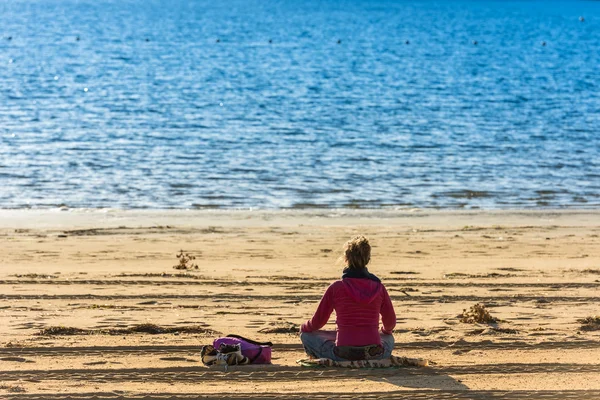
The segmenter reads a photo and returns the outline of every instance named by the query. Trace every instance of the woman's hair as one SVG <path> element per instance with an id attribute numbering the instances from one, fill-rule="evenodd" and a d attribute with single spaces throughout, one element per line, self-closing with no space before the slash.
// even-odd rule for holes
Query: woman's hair
<path id="1" fill-rule="evenodd" d="M 367 238 L 361 235 L 362 236 L 356 236 L 344 244 L 344 260 L 347 267 L 359 270 L 365 268 L 370 261 L 371 247 Z"/>

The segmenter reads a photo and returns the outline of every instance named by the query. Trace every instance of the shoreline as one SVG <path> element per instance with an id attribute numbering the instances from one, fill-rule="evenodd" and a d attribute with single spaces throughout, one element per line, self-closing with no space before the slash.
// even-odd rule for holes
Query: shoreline
<path id="1" fill-rule="evenodd" d="M 431 210 L 427 209 L 391 210 L 371 209 L 367 210 L 341 209 L 275 210 L 172 210 L 153 209 L 135 210 L 111 209 L 56 209 L 48 210 L 26 209 L 0 209 L 0 229 L 18 228 L 23 229 L 107 228 L 161 226 L 165 225 L 186 226 L 206 225 L 225 226 L 269 226 L 276 225 L 291 226 L 305 224 L 330 224 L 348 226 L 365 224 L 376 225 L 437 227 L 444 226 L 495 225 L 521 226 L 526 225 L 553 226 L 595 226 L 600 219 L 600 210 L 566 210 L 562 209 L 546 210 Z"/>

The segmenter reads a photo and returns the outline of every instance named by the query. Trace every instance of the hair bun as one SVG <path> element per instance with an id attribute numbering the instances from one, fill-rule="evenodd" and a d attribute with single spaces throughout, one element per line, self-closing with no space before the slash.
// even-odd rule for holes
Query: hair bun
<path id="1" fill-rule="evenodd" d="M 370 260 L 371 247 L 367 238 L 363 235 L 359 235 L 346 242 L 344 246 L 344 255 L 347 266 L 354 269 L 362 269 L 366 267 Z"/>

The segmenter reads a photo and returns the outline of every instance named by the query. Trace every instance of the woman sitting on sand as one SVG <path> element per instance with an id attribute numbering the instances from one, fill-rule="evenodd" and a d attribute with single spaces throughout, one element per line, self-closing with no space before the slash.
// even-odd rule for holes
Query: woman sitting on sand
<path id="1" fill-rule="evenodd" d="M 347 242 L 344 247 L 345 252 L 344 256 L 345 266 L 341 280 L 332 283 L 327 289 L 313 317 L 301 326 L 300 337 L 307 355 L 316 358 L 326 358 L 337 361 L 390 358 L 394 344 L 392 331 L 396 323 L 396 315 L 390 298 L 384 286 L 379 279 L 368 271 L 366 267 L 370 260 L 371 247 L 365 236 L 358 236 Z M 327 322 L 334 309 L 336 313 L 337 332 L 320 330 Z M 383 325 L 380 334 L 379 329 L 379 314 Z"/>

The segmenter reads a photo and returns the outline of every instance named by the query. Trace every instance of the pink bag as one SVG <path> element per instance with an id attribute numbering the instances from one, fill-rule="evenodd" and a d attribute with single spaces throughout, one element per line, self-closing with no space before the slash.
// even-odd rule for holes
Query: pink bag
<path id="1" fill-rule="evenodd" d="M 222 337 L 214 340 L 213 345 L 215 349 L 219 349 L 221 344 L 230 345 L 234 345 L 239 344 L 241 348 L 242 354 L 250 360 L 250 364 L 271 364 L 272 342 L 259 342 L 236 335 L 229 335 L 226 337 Z"/>

